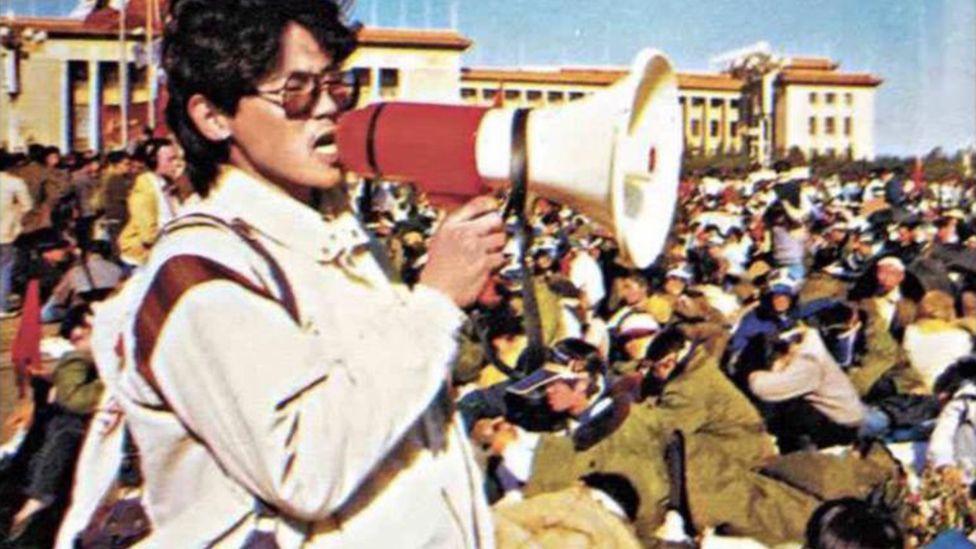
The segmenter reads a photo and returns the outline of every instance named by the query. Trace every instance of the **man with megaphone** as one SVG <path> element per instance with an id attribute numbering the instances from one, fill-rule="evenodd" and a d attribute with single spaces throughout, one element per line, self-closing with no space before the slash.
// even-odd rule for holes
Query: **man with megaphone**
<path id="1" fill-rule="evenodd" d="M 502 165 L 510 158 L 517 179 L 552 183 L 553 160 L 528 164 L 525 150 L 542 146 L 532 127 L 555 139 L 547 113 L 529 121 L 525 113 L 471 111 L 462 107 L 399 106 L 340 114 L 356 104 L 355 79 L 338 68 L 355 47 L 355 37 L 332 2 L 317 0 L 173 0 L 164 38 L 163 62 L 168 81 L 167 121 L 185 150 L 189 177 L 203 200 L 164 229 L 148 261 L 119 296 L 96 317 L 96 340 L 116 342 L 95 352 L 101 362 L 120 364 L 116 375 L 106 376 L 107 393 L 122 405 L 145 479 L 143 504 L 153 526 L 144 542 L 151 546 L 238 546 L 272 542 L 281 547 L 492 546 L 492 529 L 479 472 L 446 386 L 465 306 L 473 302 L 491 272 L 502 264 L 503 224 L 494 200 L 483 196 L 487 185 L 450 189 L 459 180 L 449 172 L 463 161 L 469 181 L 472 158 L 487 180 L 503 180 Z M 645 257 L 657 253 L 646 235 L 619 233 L 661 199 L 664 233 L 673 207 L 673 184 L 663 177 L 652 199 L 643 184 L 676 167 L 676 90 L 668 62 L 648 53 L 620 96 L 630 96 L 593 139 L 612 143 L 588 169 L 608 181 L 583 205 L 606 204 L 620 236 Z M 447 217 L 429 243 L 429 259 L 414 289 L 391 283 L 370 251 L 369 238 L 347 208 L 333 206 L 324 218 L 312 204 L 317 196 L 335 197 L 343 179 L 340 156 L 347 168 L 369 176 L 388 164 L 397 170 L 392 175 L 425 183 L 427 173 L 411 172 L 395 160 L 416 153 L 446 167 L 437 176 L 463 204 Z M 666 129 L 649 152 L 645 117 L 666 115 Z M 504 155 L 497 139 L 506 125 L 522 129 L 512 134 L 520 154 Z M 396 131 L 416 122 L 411 132 L 427 141 L 399 142 Z M 552 193 L 560 197 L 584 190 L 576 179 Z M 459 143 L 454 138 L 474 128 L 478 133 Z M 667 105 L 647 99 L 664 95 Z"/>

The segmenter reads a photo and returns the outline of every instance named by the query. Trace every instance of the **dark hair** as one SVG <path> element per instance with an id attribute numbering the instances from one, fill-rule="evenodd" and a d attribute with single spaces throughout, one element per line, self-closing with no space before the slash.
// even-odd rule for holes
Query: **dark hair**
<path id="1" fill-rule="evenodd" d="M 187 109 L 190 98 L 198 93 L 211 101 L 217 108 L 231 115 L 235 114 L 240 98 L 254 92 L 256 85 L 274 69 L 279 57 L 281 37 L 288 24 L 297 23 L 309 31 L 320 46 L 332 56 L 333 63 L 340 64 L 356 47 L 355 33 L 342 22 L 339 7 L 331 0 L 175 0 L 172 4 L 163 40 L 163 65 L 166 71 L 169 100 L 166 110 L 166 121 L 185 150 L 188 176 L 195 190 L 202 196 L 206 196 L 217 173 L 218 165 L 227 161 L 229 153 L 228 141 L 214 142 L 203 136 L 190 118 Z"/>
<path id="2" fill-rule="evenodd" d="M 684 332 L 679 327 L 671 325 L 667 327 L 663 330 L 652 340 L 647 349 L 644 358 L 654 361 L 658 361 L 671 354 L 680 351 L 686 343 L 688 339 Z"/>
<path id="3" fill-rule="evenodd" d="M 580 478 L 586 486 L 599 490 L 606 494 L 619 504 L 630 521 L 635 521 L 640 507 L 640 497 L 633 484 L 625 477 L 619 474 L 595 472 L 586 475 Z"/>
<path id="4" fill-rule="evenodd" d="M 92 313 L 90 305 L 86 303 L 73 306 L 68 310 L 59 327 L 59 334 L 62 338 L 70 340 L 71 333 L 76 328 L 89 326 L 86 316 Z"/>
<path id="5" fill-rule="evenodd" d="M 34 143 L 27 146 L 27 154 L 30 160 L 34 162 L 43 163 L 44 159 L 46 156 L 46 149 L 44 145 Z"/>
<path id="6" fill-rule="evenodd" d="M 173 145 L 173 141 L 168 138 L 151 138 L 142 143 L 136 151 L 136 157 L 142 161 L 150 170 L 155 170 L 158 165 L 158 153 L 162 148 Z"/>
<path id="7" fill-rule="evenodd" d="M 112 165 L 116 165 L 122 162 L 128 158 L 128 154 L 123 150 L 115 150 L 109 152 L 106 156 L 106 160 L 108 164 Z"/>
<path id="8" fill-rule="evenodd" d="M 900 548 L 904 546 L 903 534 L 893 520 L 872 509 L 870 505 L 864 501 L 849 497 L 825 502 L 813 514 L 808 522 L 806 532 L 806 547 L 813 549 L 885 549 Z"/>

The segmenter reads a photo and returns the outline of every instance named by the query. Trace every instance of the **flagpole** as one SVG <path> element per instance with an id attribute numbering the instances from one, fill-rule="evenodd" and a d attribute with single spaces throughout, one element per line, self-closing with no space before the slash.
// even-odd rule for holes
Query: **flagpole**
<path id="1" fill-rule="evenodd" d="M 123 2 L 120 10 L 119 23 L 119 97 L 121 124 L 121 145 L 124 150 L 128 147 L 128 73 L 125 36 L 126 20 L 127 2 Z"/>
<path id="2" fill-rule="evenodd" d="M 149 127 L 155 130 L 156 120 L 155 104 L 156 98 L 156 77 L 153 50 L 154 21 L 153 17 L 155 10 L 155 0 L 147 0 L 146 5 L 146 44 L 147 68 L 148 98 L 149 98 L 147 107 L 148 115 L 147 119 Z"/>

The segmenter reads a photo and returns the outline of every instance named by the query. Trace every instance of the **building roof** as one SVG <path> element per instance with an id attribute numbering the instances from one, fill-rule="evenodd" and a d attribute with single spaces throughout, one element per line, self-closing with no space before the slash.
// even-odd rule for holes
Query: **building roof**
<path id="1" fill-rule="evenodd" d="M 471 46 L 472 41 L 454 30 L 363 28 L 359 33 L 358 37 L 361 44 L 367 46 L 407 47 L 422 48 L 440 48 L 464 50 Z M 118 18 L 116 10 L 101 10 L 99 14 L 94 14 L 87 19 L 78 19 L 47 17 L 16 17 L 13 21 L 14 26 L 21 28 L 30 28 L 44 31 L 51 37 L 82 37 L 101 38 L 118 36 Z M 139 36 L 138 32 L 132 32 L 137 27 L 144 24 L 144 17 L 134 20 L 129 32 L 129 36 Z"/>
<path id="2" fill-rule="evenodd" d="M 790 68 L 804 70 L 815 70 L 832 71 L 837 69 L 839 65 L 830 58 L 822 57 L 791 57 L 786 64 L 786 68 Z"/>
<path id="3" fill-rule="evenodd" d="M 454 30 L 430 29 L 401 29 L 370 27 L 364 27 L 359 33 L 358 37 L 361 45 L 372 46 L 429 48 L 444 48 L 464 51 L 472 45 L 472 41 Z"/>
<path id="4" fill-rule="evenodd" d="M 693 89 L 713 91 L 731 91 L 738 92 L 742 90 L 743 84 L 742 80 L 726 74 L 684 73 L 678 73 L 678 79 L 679 89 Z"/>
<path id="5" fill-rule="evenodd" d="M 612 84 L 628 73 L 622 70 L 592 69 L 574 69 L 568 68 L 549 70 L 512 69 L 508 68 L 462 68 L 461 75 L 462 82 L 479 81 L 533 83 L 605 86 Z"/>
<path id="6" fill-rule="evenodd" d="M 627 70 L 598 68 L 563 68 L 547 70 L 539 69 L 535 70 L 502 68 L 472 68 L 462 68 L 462 82 L 474 82 L 478 81 L 547 84 L 606 86 L 612 84 L 627 74 Z M 724 74 L 678 73 L 679 89 L 694 89 L 714 91 L 741 91 L 743 81 Z"/>
<path id="7" fill-rule="evenodd" d="M 782 84 L 823 85 L 860 87 L 876 87 L 882 83 L 882 79 L 867 73 L 844 73 L 820 70 L 800 70 L 787 68 L 778 76 L 777 83 Z"/>

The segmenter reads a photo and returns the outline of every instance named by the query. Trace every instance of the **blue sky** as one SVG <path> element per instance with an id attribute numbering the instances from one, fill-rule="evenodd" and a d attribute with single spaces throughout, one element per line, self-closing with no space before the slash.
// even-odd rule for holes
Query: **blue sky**
<path id="1" fill-rule="evenodd" d="M 643 47 L 657 47 L 670 55 L 680 70 L 708 70 L 711 56 L 765 39 L 777 53 L 830 56 L 841 63 L 841 69 L 872 72 L 885 80 L 878 92 L 876 107 L 876 151 L 880 154 L 917 154 L 938 146 L 953 151 L 976 140 L 976 3 L 972 0 L 821 0 L 817 2 L 774 0 L 706 0 L 694 1 L 620 0 L 357 0 L 354 16 L 365 23 L 383 26 L 456 27 L 476 43 L 465 55 L 465 65 L 627 64 L 634 53 Z M 56 14 L 70 11 L 76 0 L 2 0 L 4 13 L 11 6 L 16 13 Z"/>

